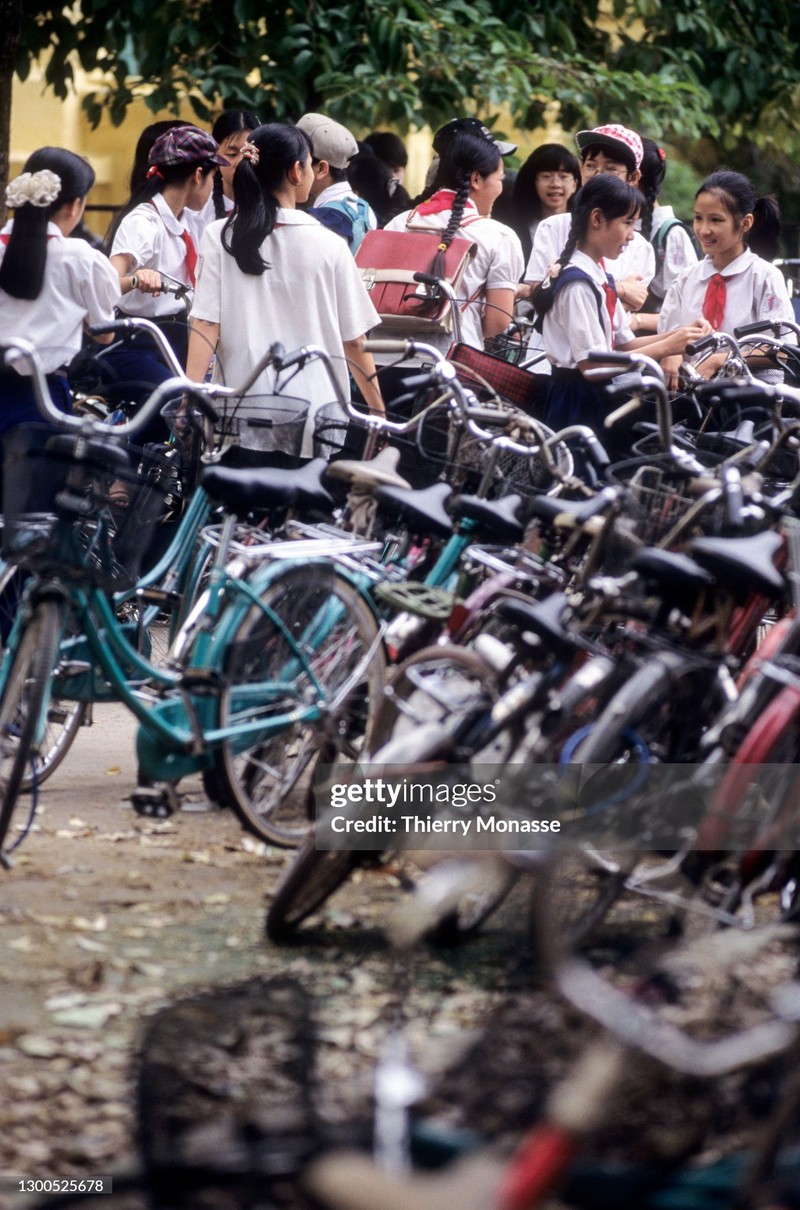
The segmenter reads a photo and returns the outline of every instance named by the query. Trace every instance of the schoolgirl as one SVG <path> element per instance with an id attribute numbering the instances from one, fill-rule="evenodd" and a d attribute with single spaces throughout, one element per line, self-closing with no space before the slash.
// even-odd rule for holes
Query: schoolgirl
<path id="1" fill-rule="evenodd" d="M 180 360 L 185 363 L 188 336 L 181 302 L 171 294 L 161 293 L 161 272 L 192 289 L 195 283 L 197 248 L 184 220 L 185 210 L 201 210 L 211 194 L 214 167 L 228 165 L 212 136 L 196 127 L 182 126 L 167 131 L 155 141 L 150 151 L 147 179 L 142 190 L 116 218 L 109 235 L 111 265 L 119 272 L 122 295 L 119 310 L 124 315 L 141 316 L 155 321 L 168 338 Z"/>
<path id="2" fill-rule="evenodd" d="M 370 409 L 383 410 L 372 357 L 362 349 L 365 336 L 379 321 L 345 241 L 297 207 L 307 200 L 314 176 L 309 139 L 293 125 L 276 123 L 261 126 L 254 131 L 234 175 L 235 210 L 227 220 L 213 223 L 205 230 L 192 315 L 187 372 L 192 379 L 203 380 L 216 349 L 215 376 L 234 386 L 244 381 L 270 342 L 279 341 L 289 350 L 317 343 L 331 355 L 342 390 L 349 397 L 348 365 Z M 319 405 L 332 401 L 332 389 L 323 364 L 311 361 L 293 378 L 292 393 Z M 273 373 L 268 369 L 253 386 L 253 394 L 273 392 Z"/>
<path id="3" fill-rule="evenodd" d="M 497 141 L 489 129 L 473 117 L 451 120 L 436 133 L 432 145 L 440 161 L 433 184 L 415 201 L 413 208 L 389 221 L 384 229 L 392 231 L 436 230 L 442 232 L 441 245 L 445 251 L 459 231 L 477 245 L 477 253 L 463 275 L 461 287 L 463 301 L 461 313 L 462 338 L 465 343 L 483 350 L 485 341 L 505 331 L 512 318 L 517 284 L 523 272 L 524 264 L 519 238 L 513 230 L 491 218 L 492 207 L 502 191 L 504 173 L 503 158 L 516 150 L 515 145 Z M 435 259 L 428 272 L 441 276 L 443 250 Z M 445 351 L 450 342 L 448 336 L 425 338 Z"/>
<path id="4" fill-rule="evenodd" d="M 38 350 L 53 398 L 60 410 L 71 411 L 71 397 L 65 369 L 82 347 L 85 325 L 112 322 L 120 291 L 119 278 L 103 254 L 81 239 L 67 239 L 82 218 L 87 197 L 96 177 L 86 160 L 65 149 L 47 146 L 31 154 L 22 173 L 7 186 L 6 203 L 15 216 L 0 232 L 0 330 L 4 339 L 16 337 L 29 341 Z M 39 420 L 28 370 L 18 366 L 0 369 L 0 437 L 20 423 Z"/>
<path id="5" fill-rule="evenodd" d="M 551 427 L 560 428 L 570 424 L 588 424 L 600 434 L 608 405 L 603 389 L 583 376 L 590 365 L 589 354 L 602 351 L 643 349 L 655 359 L 682 352 L 687 342 L 702 337 L 709 330 L 706 321 L 697 321 L 661 335 L 635 337 L 611 279 L 606 272 L 605 261 L 617 259 L 631 239 L 644 200 L 637 189 L 613 175 L 600 174 L 587 181 L 576 197 L 569 237 L 560 257 L 534 295 L 534 306 L 541 317 L 545 351 L 553 367 L 543 418 Z"/>
<path id="6" fill-rule="evenodd" d="M 598 174 L 615 176 L 635 187 L 639 185 L 643 152 L 642 140 L 636 131 L 614 123 L 576 133 L 576 141 L 580 154 L 581 184 L 585 184 Z M 636 231 L 617 258 L 609 258 L 607 267 L 614 280 L 620 300 L 626 308 L 636 310 L 644 304 L 650 282 L 655 272 L 655 256 L 651 243 Z M 518 294 L 521 299 L 530 298 L 538 284 L 544 280 L 550 265 L 556 261 L 567 239 L 570 228 L 569 213 L 552 215 L 542 220 L 536 229 L 532 249 Z"/>
<path id="7" fill-rule="evenodd" d="M 746 176 L 732 171 L 719 171 L 706 178 L 696 195 L 693 227 L 704 255 L 700 262 L 684 271 L 670 287 L 659 317 L 659 331 L 684 321 L 687 315 L 702 312 L 713 330 L 732 333 L 736 327 L 760 320 L 794 320 L 794 314 L 786 283 L 779 268 L 770 262 L 779 252 L 780 212 L 776 201 L 769 197 L 757 198 L 752 184 Z M 700 365 L 701 373 L 712 375 L 726 355 L 722 353 L 709 358 Z M 781 371 L 766 369 L 758 375 L 769 381 L 780 381 Z M 671 358 L 665 366 L 675 375 L 678 362 Z"/>
<path id="8" fill-rule="evenodd" d="M 557 214 L 565 214 L 571 209 L 575 194 L 581 185 L 580 165 L 577 157 L 561 144 L 549 143 L 536 148 L 519 169 L 514 182 L 512 196 L 512 220 L 510 224 L 519 236 L 526 263 L 530 255 L 536 230 L 542 220 Z"/>

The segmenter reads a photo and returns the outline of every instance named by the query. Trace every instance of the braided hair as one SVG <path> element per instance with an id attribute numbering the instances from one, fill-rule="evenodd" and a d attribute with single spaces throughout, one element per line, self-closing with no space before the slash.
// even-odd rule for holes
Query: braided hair
<path id="1" fill-rule="evenodd" d="M 416 207 L 441 189 L 450 189 L 455 192 L 450 219 L 442 235 L 439 246 L 428 270 L 432 276 L 444 277 L 445 254 L 459 230 L 470 193 L 472 173 L 476 172 L 485 177 L 496 171 L 501 163 L 501 155 L 497 145 L 466 130 L 453 134 L 440 156 L 438 167 L 431 185 L 413 201 L 412 206 Z"/>
<path id="2" fill-rule="evenodd" d="M 696 198 L 703 193 L 716 193 L 737 224 L 741 224 L 746 215 L 753 214 L 753 225 L 743 238 L 745 245 L 757 255 L 767 260 L 774 260 L 780 253 L 781 216 L 777 201 L 772 196 L 756 198 L 755 190 L 749 178 L 737 172 L 723 170 L 711 174 L 698 189 Z"/>
<path id="3" fill-rule="evenodd" d="M 258 150 L 258 162 L 243 156 L 234 174 L 235 208 L 222 229 L 222 246 L 233 257 L 242 273 L 259 276 L 270 267 L 261 254 L 261 244 L 276 226 L 279 204 L 274 192 L 281 187 L 289 170 L 297 163 L 305 165 L 311 156 L 311 144 L 305 133 L 290 123 L 272 123 L 259 126 L 253 133 L 250 140 Z"/>
<path id="4" fill-rule="evenodd" d="M 666 173 L 666 155 L 662 148 L 650 138 L 642 137 L 643 155 L 639 188 L 644 198 L 644 203 L 641 214 L 641 230 L 645 239 L 650 240 L 652 233 L 653 211 L 658 200 Z"/>
<path id="5" fill-rule="evenodd" d="M 612 174 L 600 173 L 591 178 L 576 194 L 568 238 L 560 256 L 556 272 L 550 272 L 537 288 L 533 296 L 533 305 L 538 315 L 543 316 L 550 310 L 555 298 L 555 293 L 551 287 L 556 277 L 569 263 L 578 244 L 585 238 L 588 231 L 590 215 L 595 210 L 599 210 L 607 222 L 622 217 L 634 217 L 642 208 L 644 200 L 638 189 Z"/>

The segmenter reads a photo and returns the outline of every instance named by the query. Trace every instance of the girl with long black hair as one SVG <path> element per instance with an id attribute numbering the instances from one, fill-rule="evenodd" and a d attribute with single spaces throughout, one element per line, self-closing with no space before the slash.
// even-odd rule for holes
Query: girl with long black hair
<path id="1" fill-rule="evenodd" d="M 503 158 L 516 150 L 515 145 L 497 141 L 489 129 L 475 118 L 459 118 L 449 122 L 436 133 L 432 147 L 440 158 L 433 184 L 416 199 L 411 210 L 386 223 L 386 231 L 442 231 L 440 249 L 428 271 L 442 277 L 445 251 L 457 234 L 465 236 L 477 246 L 476 255 L 465 271 L 461 285 L 461 321 L 463 342 L 483 350 L 485 341 L 505 331 L 512 319 L 517 285 L 525 268 L 519 239 L 511 229 L 491 218 L 492 207 L 502 191 L 504 173 Z M 426 338 L 444 349 L 450 342 L 447 336 Z"/>
<path id="2" fill-rule="evenodd" d="M 112 322 L 120 291 L 119 278 L 103 255 L 83 240 L 67 238 L 80 221 L 96 175 L 87 161 L 64 148 L 46 147 L 35 151 L 26 161 L 23 173 L 7 185 L 6 203 L 15 215 L 0 233 L 0 330 L 3 338 L 21 337 L 36 346 L 56 404 L 64 411 L 71 411 L 71 397 L 65 368 L 82 347 L 85 325 Z M 0 369 L 0 437 L 20 423 L 39 419 L 28 374 L 23 366 Z"/>
<path id="3" fill-rule="evenodd" d="M 214 373 L 234 387 L 246 378 L 271 342 L 280 341 L 288 351 L 310 343 L 320 345 L 331 355 L 342 390 L 349 397 L 349 366 L 369 408 L 383 410 L 372 357 L 362 348 L 366 334 L 379 321 L 345 241 L 297 207 L 308 199 L 313 177 L 310 144 L 303 132 L 288 124 L 265 124 L 253 132 L 234 175 L 235 210 L 226 221 L 213 223 L 205 230 L 193 309 L 187 372 L 195 381 L 204 379 L 214 351 L 218 354 Z M 323 365 L 310 361 L 293 380 L 292 393 L 316 404 L 331 402 L 332 389 Z M 252 387 L 255 394 L 273 392 L 273 377 L 270 370 Z"/>

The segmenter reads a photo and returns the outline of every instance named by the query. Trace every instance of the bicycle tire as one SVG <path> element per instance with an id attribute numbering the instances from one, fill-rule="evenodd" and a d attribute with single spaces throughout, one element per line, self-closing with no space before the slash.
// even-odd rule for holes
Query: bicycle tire
<path id="1" fill-rule="evenodd" d="M 55 600 L 42 600 L 37 603 L 30 621 L 25 629 L 11 667 L 0 706 L 0 852 L 2 852 L 21 789 L 22 781 L 36 743 L 36 733 L 45 697 L 51 683 L 51 675 L 57 656 L 60 634 L 60 606 Z"/>
<path id="2" fill-rule="evenodd" d="M 316 912 L 362 862 L 365 854 L 349 850 L 316 850 L 314 835 L 309 835 L 297 851 L 290 865 L 281 877 L 266 915 L 266 932 L 269 939 L 280 944 L 293 939 L 299 926 Z"/>
<path id="3" fill-rule="evenodd" d="M 61 764 L 85 719 L 88 707 L 83 703 L 51 698 L 48 710 L 46 730 L 38 757 L 35 775 L 32 770 L 23 774 L 20 790 L 27 792 L 44 782 Z M 24 574 L 20 567 L 5 564 L 0 571 L 0 633 L 5 643 L 19 608 Z"/>
<path id="4" fill-rule="evenodd" d="M 289 568 L 260 593 L 260 603 L 245 612 L 225 651 L 225 684 L 219 700 L 220 727 L 235 727 L 238 720 L 253 717 L 255 707 L 248 703 L 240 712 L 236 704 L 237 687 L 251 679 L 278 681 L 292 665 L 292 693 L 285 703 L 271 702 L 267 712 L 291 710 L 317 692 L 306 668 L 301 666 L 286 637 L 287 631 L 302 649 L 320 688 L 332 696 L 345 685 L 369 651 L 373 651 L 361 682 L 331 716 L 323 711 L 321 724 L 293 723 L 271 740 L 242 748 L 233 741 L 222 744 L 212 770 L 206 774 L 206 789 L 218 800 L 233 807 L 245 827 L 262 840 L 283 847 L 296 847 L 305 837 L 314 819 L 314 779 L 319 766 L 355 760 L 370 737 L 374 706 L 380 698 L 384 681 L 385 657 L 375 617 L 359 590 L 333 567 L 298 565 Z M 303 639 L 319 622 L 321 611 L 333 607 L 333 620 L 322 623 L 330 627 L 316 652 Z M 266 605 L 279 623 L 263 610 Z"/>

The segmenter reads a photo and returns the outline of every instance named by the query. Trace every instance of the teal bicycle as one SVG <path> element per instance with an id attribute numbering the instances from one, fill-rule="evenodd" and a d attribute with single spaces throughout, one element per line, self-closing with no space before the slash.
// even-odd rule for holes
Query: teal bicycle
<path id="1" fill-rule="evenodd" d="M 3 554 L 8 562 L 26 568 L 28 578 L 0 667 L 0 862 L 10 864 L 6 840 L 23 781 L 47 742 L 49 708 L 53 701 L 120 700 L 142 723 L 142 734 L 165 753 L 155 766 L 143 759 L 144 779 L 137 804 L 147 813 L 167 813 L 175 807 L 174 785 L 185 773 L 214 771 L 220 750 L 246 751 L 296 727 L 315 726 L 324 731 L 326 753 L 358 731 L 364 716 L 363 702 L 379 695 L 382 677 L 377 624 L 357 589 L 336 582 L 327 589 L 328 598 L 339 601 L 335 626 L 342 635 L 335 663 L 301 647 L 294 636 L 297 625 L 293 601 L 270 605 L 269 568 L 253 589 L 241 559 L 227 566 L 239 519 L 256 508 L 301 504 L 328 512 L 333 501 L 320 480 L 326 463 L 318 459 L 295 473 L 279 470 L 234 470 L 210 466 L 201 477 L 200 490 L 227 511 L 209 569 L 202 625 L 195 625 L 178 661 L 156 666 L 137 646 L 135 633 L 117 617 L 113 591 L 135 576 L 135 557 L 147 538 L 148 522 L 158 513 L 158 494 L 141 462 L 131 467 L 126 444 L 134 441 L 166 399 L 184 396 L 214 423 L 213 387 L 201 388 L 177 375 L 162 385 L 134 421 L 110 429 L 91 419 L 64 416 L 52 405 L 34 348 L 17 340 L 5 348 L 6 363 L 22 359 L 30 366 L 40 412 L 53 428 L 48 432 L 22 430 L 10 445 L 5 464 Z M 260 679 L 239 682 L 242 655 L 251 639 L 241 620 L 259 616 Z M 114 516 L 112 487 L 126 481 L 130 492 L 125 517 Z M 275 822 L 273 839 L 278 843 L 297 843 L 300 825 Z M 309 559 L 322 547 L 313 543 L 295 551 Z M 241 654 L 231 659 L 230 645 Z"/>

